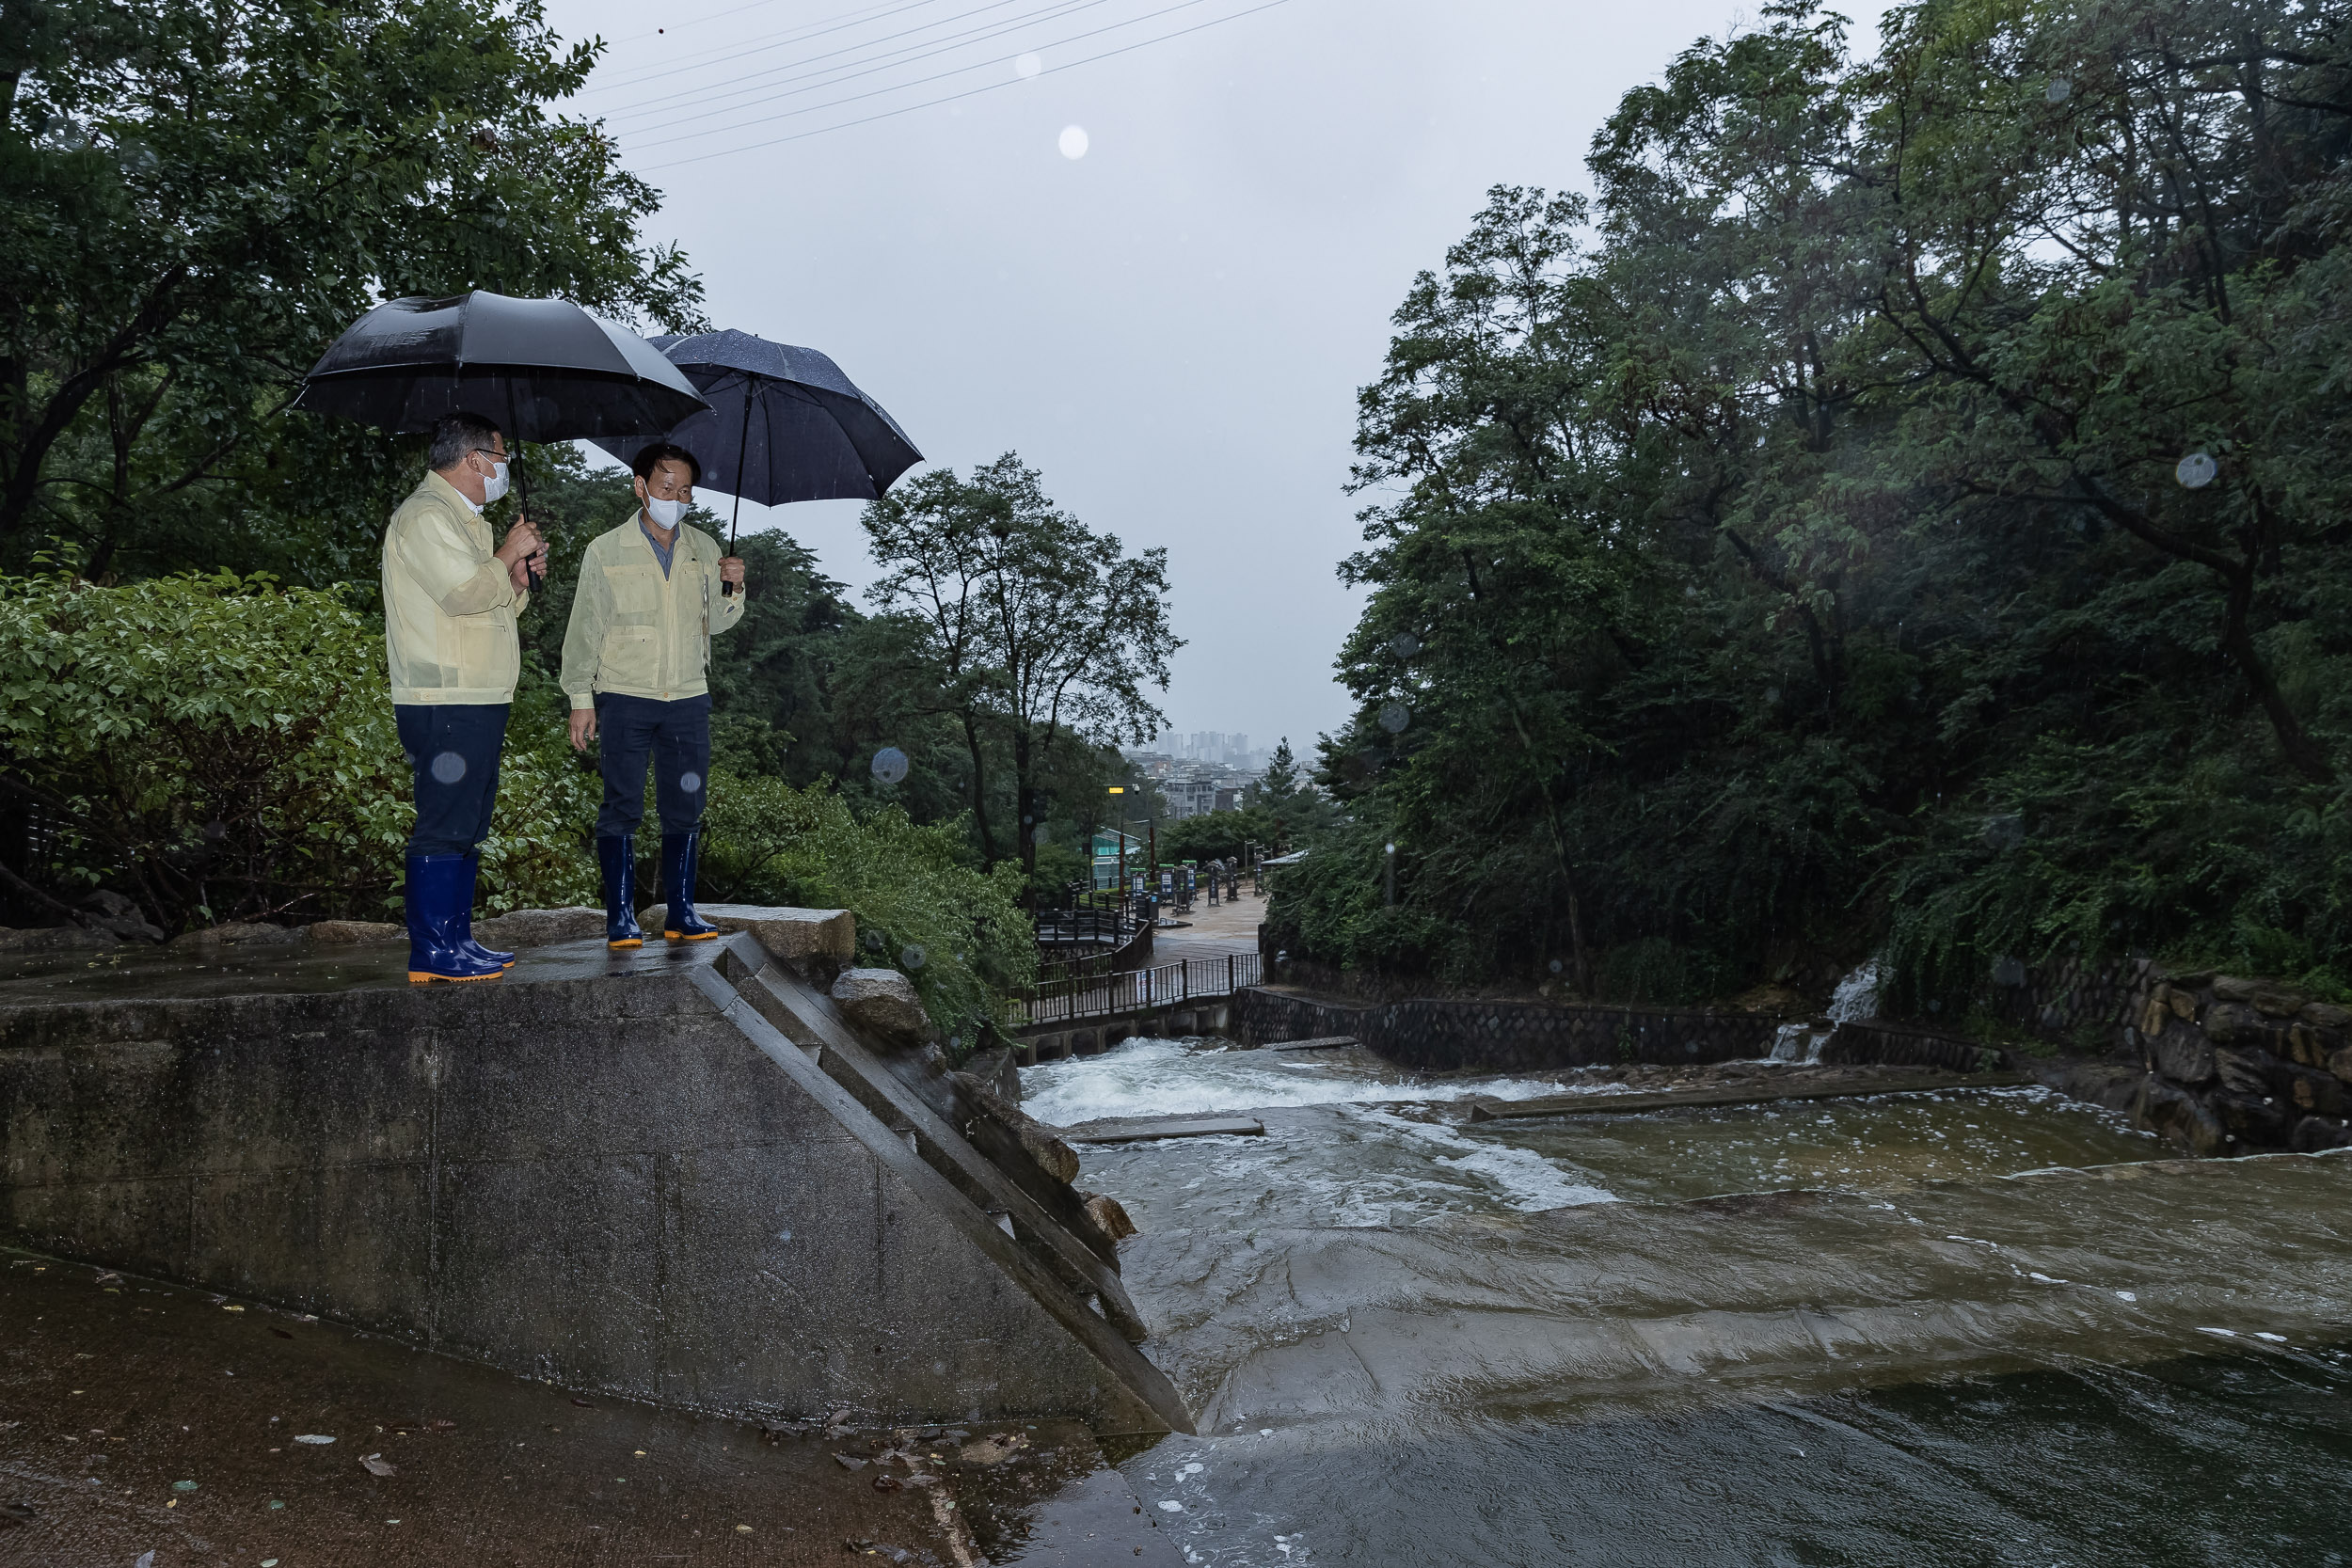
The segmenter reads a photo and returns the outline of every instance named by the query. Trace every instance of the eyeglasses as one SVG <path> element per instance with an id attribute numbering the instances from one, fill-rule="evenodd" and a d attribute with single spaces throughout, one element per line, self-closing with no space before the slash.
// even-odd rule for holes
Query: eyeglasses
<path id="1" fill-rule="evenodd" d="M 509 453 L 502 449 L 476 448 L 473 451 L 492 457 L 494 461 L 503 462 L 508 460 Z"/>

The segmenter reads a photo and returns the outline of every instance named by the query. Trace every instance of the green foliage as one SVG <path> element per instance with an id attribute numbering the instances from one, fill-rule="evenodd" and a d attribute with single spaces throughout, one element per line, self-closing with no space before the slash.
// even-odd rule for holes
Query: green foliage
<path id="1" fill-rule="evenodd" d="M 958 1040 L 956 1054 L 971 1050 L 985 1028 L 1009 1025 L 1002 998 L 1036 978 L 1035 934 L 1018 901 L 1023 878 L 1010 863 L 985 873 L 965 864 L 961 835 L 953 826 L 917 826 L 897 805 L 880 805 L 860 816 L 841 795 L 819 784 L 799 789 L 779 780 L 733 775 L 713 769 L 700 876 L 704 898 L 850 910 L 866 944 L 860 963 L 900 968 L 913 979 L 933 1022 Z"/>
<path id="2" fill-rule="evenodd" d="M 1593 200 L 1499 187 L 1470 235 L 1407 293 L 1384 372 L 1359 403 L 1366 549 L 1344 568 L 1372 596 L 1341 661 L 1359 711 L 1320 751 L 1318 778 L 1350 813 L 1400 843 L 1400 896 L 1429 922 L 1428 967 L 1456 976 L 1565 974 L 1585 994 L 1685 999 L 1767 978 L 1814 986 L 1885 943 L 1895 1001 L 1963 1012 L 1999 960 L 2155 952 L 2312 977 L 2352 972 L 2344 820 L 2352 739 L 2352 477 L 2344 467 L 2352 305 L 2352 19 L 2341 8 L 2178 0 L 2125 8 L 2072 0 L 1994 7 L 1934 0 L 1891 11 L 1877 56 L 1851 61 L 1838 18 L 1787 0 L 1737 38 L 1699 43 L 1624 101 L 1592 149 Z M 1372 863 L 1317 844 L 1315 870 L 1281 883 L 1273 915 L 1317 958 L 1373 952 Z M 2182 484 L 2174 465 L 2197 451 L 2217 459 L 2213 483 Z"/>
<path id="3" fill-rule="evenodd" d="M 546 112 L 587 78 L 599 45 L 566 46 L 547 26 L 536 0 L 290 0 L 260 6 L 189 0 L 0 0 L 0 185 L 8 195 L 0 234 L 0 560 L 22 569 L 43 547 L 74 561 L 92 578 L 228 565 L 316 584 L 372 575 L 381 521 L 411 479 L 413 452 L 344 423 L 282 412 L 299 378 L 343 326 L 383 298 L 485 288 L 518 295 L 561 294 L 604 314 L 681 329 L 697 325 L 700 288 L 675 249 L 640 244 L 635 228 L 659 203 L 597 126 Z"/>
<path id="4" fill-rule="evenodd" d="M 1161 859 L 1174 862 L 1238 859 L 1246 845 L 1270 846 L 1279 841 L 1274 816 L 1264 806 L 1251 805 L 1239 810 L 1207 813 L 1163 824 L 1158 834 Z"/>
<path id="5" fill-rule="evenodd" d="M 65 578 L 0 578 L 0 786 L 51 830 L 39 879 L 69 895 L 103 883 L 133 896 L 167 933 L 187 924 L 258 917 L 385 916 L 396 904 L 402 850 L 413 818 L 409 781 L 382 674 L 382 631 L 335 592 L 278 588 L 264 579 L 222 574 L 159 578 L 122 588 L 99 588 Z M 579 825 L 594 808 L 594 793 L 566 757 L 529 743 L 510 746 L 501 768 L 496 833 L 484 849 L 490 909 L 584 901 L 594 889 Z"/>

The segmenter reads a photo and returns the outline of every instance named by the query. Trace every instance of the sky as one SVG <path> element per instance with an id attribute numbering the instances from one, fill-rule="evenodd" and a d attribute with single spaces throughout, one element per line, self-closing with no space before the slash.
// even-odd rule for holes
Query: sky
<path id="1" fill-rule="evenodd" d="M 628 165 L 665 193 L 643 237 L 682 245 L 706 286 L 712 323 L 823 350 L 898 420 L 930 463 L 963 468 L 1018 451 L 1059 505 L 1130 549 L 1166 547 L 1179 651 L 1160 704 L 1174 732 L 1245 732 L 1257 748 L 1286 735 L 1302 753 L 1350 711 L 1333 660 L 1362 603 L 1336 568 L 1362 541 L 1349 483 L 1357 390 L 1378 374 L 1395 310 L 1418 271 L 1438 267 L 1497 182 L 1585 189 L 1584 149 L 1625 89 L 1656 78 L 1677 51 L 1746 20 L 1727 0 L 684 0 L 665 5 L 547 0 L 548 22 L 567 38 L 603 37 L 612 47 L 569 112 L 604 118 Z M 743 509 L 744 527 L 784 527 L 858 595 L 875 574 L 852 501 Z M 1882 7 L 1844 6 L 1867 48 Z"/>

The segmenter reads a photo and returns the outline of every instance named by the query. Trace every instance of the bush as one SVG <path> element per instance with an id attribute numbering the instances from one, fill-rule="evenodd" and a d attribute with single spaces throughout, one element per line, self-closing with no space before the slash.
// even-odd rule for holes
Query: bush
<path id="1" fill-rule="evenodd" d="M 109 589 L 62 577 L 0 579 L 0 787 L 41 827 L 30 877 L 67 902 L 99 884 L 128 893 L 166 931 L 225 920 L 395 916 L 403 846 L 413 820 L 409 778 L 384 675 L 381 626 L 351 607 L 344 590 L 281 589 L 267 578 L 223 574 L 168 577 Z M 484 847 L 491 909 L 593 899 L 594 870 L 585 849 L 596 799 L 594 784 L 563 751 L 559 726 L 542 739 L 518 732 L 502 764 L 496 834 Z"/>
<path id="2" fill-rule="evenodd" d="M 1008 861 L 986 874 L 965 863 L 961 823 L 917 826 L 896 805 L 885 805 L 860 818 L 842 797 L 819 784 L 800 789 L 774 778 L 739 776 L 714 768 L 705 823 L 698 890 L 707 900 L 847 909 L 857 917 L 865 963 L 899 968 L 914 982 L 932 1021 L 953 1037 L 950 1054 L 961 1059 L 987 1027 L 1009 1025 L 1007 995 L 1035 979 L 1035 929 L 1017 903 L 1023 880 L 1020 865 Z"/>

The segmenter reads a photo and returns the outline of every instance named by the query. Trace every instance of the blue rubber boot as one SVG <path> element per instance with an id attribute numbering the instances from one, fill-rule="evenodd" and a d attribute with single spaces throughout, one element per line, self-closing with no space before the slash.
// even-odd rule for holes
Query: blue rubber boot
<path id="1" fill-rule="evenodd" d="M 598 836 L 597 847 L 608 924 L 608 947 L 617 949 L 641 947 L 644 937 L 634 911 L 634 863 L 633 836 L 627 834 Z"/>
<path id="2" fill-rule="evenodd" d="M 468 914 L 474 874 L 468 856 L 461 854 L 406 857 L 405 904 L 412 948 L 407 978 L 413 983 L 461 982 L 501 978 L 506 973 L 502 965 L 475 957 L 464 947 L 463 922 Z"/>
<path id="3" fill-rule="evenodd" d="M 474 939 L 472 932 L 472 910 L 473 893 L 478 881 L 481 850 L 477 847 L 468 854 L 469 871 L 465 904 L 461 919 L 464 947 L 477 958 L 497 963 L 503 969 L 511 969 L 516 960 L 514 953 L 490 949 Z"/>
<path id="4" fill-rule="evenodd" d="M 719 927 L 700 920 L 693 908 L 699 832 L 683 833 L 662 835 L 662 885 L 668 900 L 664 935 L 668 941 L 707 941 L 719 934 Z"/>

